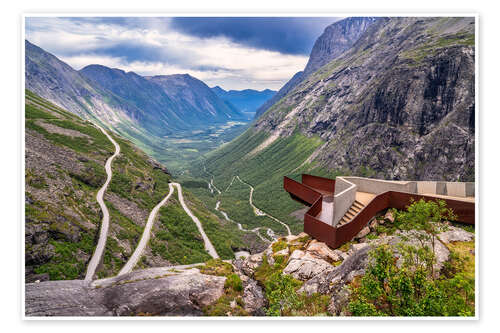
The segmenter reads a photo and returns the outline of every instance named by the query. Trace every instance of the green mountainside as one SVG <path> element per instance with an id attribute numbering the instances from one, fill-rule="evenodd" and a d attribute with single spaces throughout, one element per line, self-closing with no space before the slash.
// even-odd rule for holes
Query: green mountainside
<path id="1" fill-rule="evenodd" d="M 26 88 L 47 100 L 85 119 L 89 119 L 131 141 L 137 146 L 173 171 L 179 170 L 191 161 L 242 133 L 249 119 L 229 103 L 221 99 L 203 82 L 188 75 L 176 75 L 144 77 L 134 73 L 98 65 L 90 65 L 78 71 L 48 52 L 26 40 L 25 45 L 25 76 Z"/>
<path id="2" fill-rule="evenodd" d="M 104 168 L 105 160 L 114 153 L 114 147 L 100 130 L 87 121 L 54 105 L 26 89 L 25 154 L 26 171 L 25 175 L 26 189 L 25 195 L 26 233 L 25 251 L 27 280 L 42 279 L 75 279 L 84 277 L 87 264 L 95 248 L 102 214 L 94 196 L 107 178 Z M 104 198 L 110 213 L 110 227 L 103 262 L 97 272 L 98 277 L 115 275 L 131 254 L 137 244 L 150 211 L 169 191 L 170 175 L 166 169 L 127 140 L 111 133 L 121 148 L 121 152 L 112 163 L 113 176 Z M 140 267 L 148 267 L 190 263 L 209 258 L 203 248 L 201 237 L 194 224 L 178 205 L 173 196 L 161 210 L 149 244 L 140 263 Z M 187 190 L 184 195 L 188 205 L 202 222 L 207 233 L 222 258 L 233 258 L 233 249 L 245 247 L 241 237 L 247 237 L 237 230 L 235 225 L 216 216 Z"/>

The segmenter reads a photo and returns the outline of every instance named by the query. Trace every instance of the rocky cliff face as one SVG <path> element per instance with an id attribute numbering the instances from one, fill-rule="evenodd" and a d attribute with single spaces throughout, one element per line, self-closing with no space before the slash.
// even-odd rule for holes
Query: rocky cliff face
<path id="1" fill-rule="evenodd" d="M 314 161 L 327 168 L 353 174 L 393 179 L 428 179 L 458 181 L 474 181 L 474 124 L 475 115 L 474 18 L 382 18 L 372 24 L 350 49 L 312 74 L 278 103 L 274 104 L 267 113 L 257 120 L 254 128 L 283 138 L 298 131 L 308 136 L 318 136 L 325 142 L 314 155 Z"/>
<path id="2" fill-rule="evenodd" d="M 295 74 L 290 81 L 285 84 L 273 98 L 261 106 L 256 113 L 256 119 L 270 108 L 274 104 L 291 91 L 311 74 L 321 67 L 339 56 L 353 45 L 372 23 L 376 21 L 376 18 L 366 17 L 351 17 L 334 23 L 326 28 L 323 33 L 316 41 L 311 52 L 309 60 L 304 70 Z"/>

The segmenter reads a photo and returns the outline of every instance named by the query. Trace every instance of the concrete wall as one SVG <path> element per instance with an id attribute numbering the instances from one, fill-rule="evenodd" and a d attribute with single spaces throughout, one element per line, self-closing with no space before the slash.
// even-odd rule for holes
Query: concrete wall
<path id="1" fill-rule="evenodd" d="M 335 226 L 345 214 L 349 209 L 354 202 L 356 197 L 357 187 L 355 184 L 345 179 L 345 177 L 337 177 L 335 185 L 334 208 L 334 213 L 333 217 L 332 226 Z"/>
<path id="2" fill-rule="evenodd" d="M 473 182 L 467 182 L 465 186 L 466 186 L 466 196 L 470 197 L 474 197 L 475 195 L 475 183 Z"/>
<path id="3" fill-rule="evenodd" d="M 344 179 L 357 185 L 358 191 L 379 194 L 388 191 L 396 191 L 412 193 L 445 195 L 459 197 L 474 197 L 475 191 L 475 183 L 434 181 L 391 181 L 358 177 L 343 177 Z"/>
<path id="4" fill-rule="evenodd" d="M 417 183 L 417 193 L 420 194 L 437 194 L 437 182 L 433 181 L 420 181 L 418 182 Z"/>
<path id="5" fill-rule="evenodd" d="M 342 177 L 346 180 L 355 184 L 360 192 L 367 192 L 376 194 L 380 194 L 389 191 L 398 191 L 405 192 L 416 193 L 417 189 L 416 186 L 416 182 L 410 181 L 389 181 L 377 179 L 373 179 L 360 177 Z"/>
<path id="6" fill-rule="evenodd" d="M 449 196 L 462 197 L 466 197 L 466 183 L 460 182 L 447 182 L 446 185 L 447 191 L 447 195 Z"/>

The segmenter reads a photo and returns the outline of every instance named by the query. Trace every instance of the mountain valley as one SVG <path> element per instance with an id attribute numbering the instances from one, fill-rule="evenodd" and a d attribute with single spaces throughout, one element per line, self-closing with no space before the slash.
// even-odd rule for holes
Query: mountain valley
<path id="1" fill-rule="evenodd" d="M 78 70 L 25 39 L 25 141 L 24 252 L 27 316 L 202 316 L 442 316 L 475 316 L 475 227 L 461 224 L 440 209 L 434 224 L 444 227 L 430 237 L 427 229 L 410 230 L 403 222 L 413 213 L 427 214 L 436 207 L 378 210 L 358 234 L 335 250 L 304 232 L 306 205 L 283 189 L 284 175 L 297 181 L 303 173 L 321 177 L 358 176 L 389 180 L 430 180 L 446 182 L 474 182 L 476 163 L 475 18 L 471 17 L 348 17 L 328 25 L 314 43 L 306 66 L 278 90 L 226 90 L 217 85 L 213 87 L 189 74 L 145 75 L 92 63 Z M 418 283 L 420 273 L 425 274 L 425 298 L 410 306 L 389 307 L 389 295 L 379 304 L 365 295 L 385 255 L 388 272 L 398 274 L 392 287 L 409 272 L 416 272 L 408 283 Z M 96 250 L 103 234 L 106 242 L 102 256 Z M 407 259 L 426 254 L 423 262 Z M 109 210 L 109 228 L 103 225 Z M 96 264 L 95 272 L 88 267 L 93 260 Z M 456 285 L 464 286 L 458 293 L 453 291 Z M 99 206 L 99 192 L 105 192 Z"/>

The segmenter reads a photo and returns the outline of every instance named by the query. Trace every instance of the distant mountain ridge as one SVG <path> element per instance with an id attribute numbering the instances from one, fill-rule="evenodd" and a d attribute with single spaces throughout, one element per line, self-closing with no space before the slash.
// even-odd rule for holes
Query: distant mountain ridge
<path id="1" fill-rule="evenodd" d="M 25 78 L 27 89 L 81 117 L 95 121 L 138 143 L 143 147 L 153 151 L 161 151 L 161 143 L 156 142 L 166 136 L 174 134 L 181 130 L 189 131 L 198 126 L 205 127 L 209 124 L 222 123 L 232 120 L 247 120 L 248 118 L 227 101 L 221 99 L 203 82 L 187 74 L 146 77 L 119 69 L 98 65 L 90 65 L 78 71 L 51 54 L 26 40 L 25 45 L 25 61 L 26 65 Z"/>
<path id="2" fill-rule="evenodd" d="M 291 91 L 309 76 L 321 67 L 337 57 L 354 45 L 354 44 L 370 25 L 378 19 L 373 17 L 350 17 L 339 21 L 338 21 L 326 27 L 323 33 L 316 41 L 311 52 L 308 62 L 304 70 L 296 73 L 274 96 L 265 103 L 256 111 L 255 118 L 257 118 L 265 112 L 274 104 Z"/>
<path id="3" fill-rule="evenodd" d="M 267 89 L 260 91 L 252 89 L 236 90 L 225 90 L 219 86 L 215 86 L 210 89 L 221 98 L 226 101 L 227 101 L 236 107 L 242 112 L 246 113 L 253 116 L 257 109 L 276 94 L 276 91 L 271 90 Z"/>

